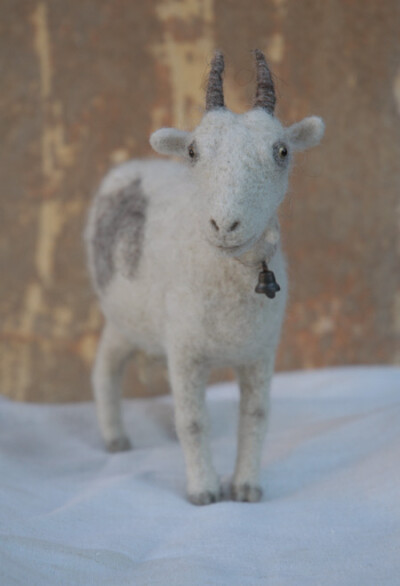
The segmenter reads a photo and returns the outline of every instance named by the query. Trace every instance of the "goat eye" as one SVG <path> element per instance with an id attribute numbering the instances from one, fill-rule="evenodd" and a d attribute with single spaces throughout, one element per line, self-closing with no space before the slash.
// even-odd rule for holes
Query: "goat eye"
<path id="1" fill-rule="evenodd" d="M 193 159 L 195 158 L 196 154 L 193 147 L 193 144 L 191 144 L 188 148 L 188 153 L 190 158 Z"/>
<path id="2" fill-rule="evenodd" d="M 279 165 L 282 166 L 286 165 L 287 160 L 289 152 L 287 147 L 284 143 L 280 142 L 278 142 L 273 145 L 273 154 L 275 162 Z"/>
<path id="3" fill-rule="evenodd" d="M 279 147 L 278 153 L 281 158 L 285 158 L 286 157 L 288 153 L 287 148 L 283 145 Z"/>

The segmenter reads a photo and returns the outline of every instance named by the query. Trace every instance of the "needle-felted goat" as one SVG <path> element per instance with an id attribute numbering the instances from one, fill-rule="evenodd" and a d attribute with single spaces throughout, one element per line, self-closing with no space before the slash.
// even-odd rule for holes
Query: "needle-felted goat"
<path id="1" fill-rule="evenodd" d="M 226 108 L 222 89 L 223 57 L 218 51 L 212 61 L 206 96 L 206 111 L 198 127 L 192 133 L 164 127 L 151 135 L 150 143 L 159 154 L 181 156 L 183 163 L 154 160 L 133 160 L 114 169 L 103 180 L 92 206 L 85 235 L 91 275 L 106 321 L 99 346 L 92 377 L 101 431 L 109 451 L 126 450 L 131 446 L 122 424 L 120 408 L 121 377 L 126 361 L 136 349 L 166 357 L 175 406 L 176 427 L 186 461 L 188 497 L 193 504 L 209 504 L 221 499 L 220 483 L 212 462 L 209 441 L 209 424 L 205 403 L 205 390 L 210 369 L 228 365 L 236 368 L 241 392 L 237 459 L 230 492 L 233 500 L 255 502 L 263 496 L 259 478 L 262 446 L 267 424 L 269 390 L 285 307 L 288 283 L 280 243 L 277 210 L 287 191 L 289 171 L 293 152 L 318 145 L 325 127 L 319 117 L 309 117 L 285 129 L 274 115 L 275 97 L 273 81 L 263 54 L 258 49 L 255 53 L 257 73 L 257 89 L 253 108 L 243 114 L 235 114 Z"/>

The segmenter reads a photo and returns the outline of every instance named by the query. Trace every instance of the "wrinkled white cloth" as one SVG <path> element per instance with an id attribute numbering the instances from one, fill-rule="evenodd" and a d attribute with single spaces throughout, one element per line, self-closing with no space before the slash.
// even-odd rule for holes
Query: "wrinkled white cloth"
<path id="1" fill-rule="evenodd" d="M 249 586 L 339 586 L 400 585 L 400 369 L 393 367 L 351 367 L 276 375 L 273 384 L 269 433 L 263 450 L 262 478 L 265 494 L 263 502 L 254 505 L 227 501 L 199 508 L 186 502 L 183 459 L 174 430 L 171 397 L 124 401 L 125 422 L 135 448 L 132 452 L 109 455 L 102 449 L 93 404 L 41 405 L 21 404 L 0 398 L 0 586 L 19 585 Z M 236 445 L 238 390 L 233 383 L 210 388 L 208 397 L 213 429 L 212 444 L 216 467 L 227 482 L 233 469 Z"/>

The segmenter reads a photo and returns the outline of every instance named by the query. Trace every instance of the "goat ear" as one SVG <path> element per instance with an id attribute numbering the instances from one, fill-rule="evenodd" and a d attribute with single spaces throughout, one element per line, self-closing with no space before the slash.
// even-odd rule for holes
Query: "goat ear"
<path id="1" fill-rule="evenodd" d="M 323 137 L 325 126 L 323 121 L 320 117 L 312 116 L 306 118 L 301 121 L 290 126 L 287 130 L 287 135 L 293 150 L 303 150 L 317 146 Z"/>
<path id="2" fill-rule="evenodd" d="M 175 155 L 180 156 L 184 155 L 190 142 L 190 133 L 172 128 L 161 128 L 153 133 L 150 138 L 150 143 L 152 147 L 157 153 L 165 155 Z"/>

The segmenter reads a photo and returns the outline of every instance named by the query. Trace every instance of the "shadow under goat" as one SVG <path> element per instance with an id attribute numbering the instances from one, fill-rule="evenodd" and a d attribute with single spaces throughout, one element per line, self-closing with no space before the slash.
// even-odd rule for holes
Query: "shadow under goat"
<path id="1" fill-rule="evenodd" d="M 166 356 L 174 402 L 177 433 L 184 452 L 189 500 L 198 506 L 221 500 L 221 484 L 211 458 L 208 416 L 205 403 L 205 391 L 210 369 L 229 365 L 237 371 L 241 391 L 237 458 L 230 491 L 231 499 L 256 503 L 263 496 L 259 481 L 261 453 L 267 424 L 269 394 L 287 295 L 287 276 L 280 241 L 277 211 L 286 194 L 293 152 L 318 145 L 325 127 L 320 117 L 309 117 L 285 129 L 274 115 L 276 97 L 272 78 L 263 54 L 256 49 L 257 87 L 253 109 L 237 115 L 225 108 L 222 81 L 224 62 L 222 54 L 216 51 L 211 65 L 206 96 L 206 111 L 200 123 L 192 133 L 164 127 L 151 135 L 150 142 L 157 153 L 182 157 L 183 163 L 158 160 L 132 160 L 112 170 L 103 180 L 92 204 L 85 234 L 90 272 L 106 321 L 98 349 L 92 379 L 101 432 L 109 451 L 129 450 L 130 443 L 123 426 L 120 407 L 121 381 L 125 364 L 135 350 L 140 349 L 150 354 Z"/>

